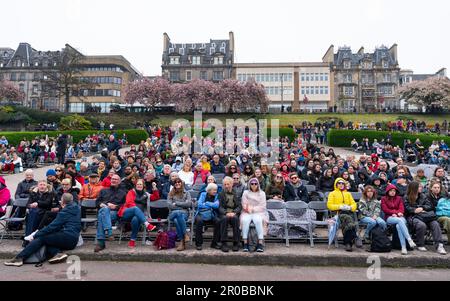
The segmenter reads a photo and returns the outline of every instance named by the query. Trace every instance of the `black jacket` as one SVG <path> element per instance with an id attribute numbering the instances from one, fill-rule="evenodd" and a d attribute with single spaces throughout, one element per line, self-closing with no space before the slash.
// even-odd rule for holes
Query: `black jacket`
<path id="1" fill-rule="evenodd" d="M 63 193 L 64 195 L 63 187 L 59 187 L 56 193 L 56 197 L 53 206 L 52 204 L 52 208 L 60 208 L 60 203 L 58 202 L 62 199 Z M 70 193 L 73 197 L 73 201 L 76 203 L 80 202 L 79 201 L 78 195 L 80 191 L 76 188 L 70 188 L 68 192 L 66 193 Z"/>
<path id="2" fill-rule="evenodd" d="M 121 206 L 125 203 L 127 192 L 126 190 L 121 187 L 114 187 L 112 186 L 109 188 L 101 190 L 100 194 L 96 201 L 97 207 L 99 207 L 101 203 L 106 205 L 106 204 L 110 203 L 116 205 Z M 117 210 L 119 209 L 118 207 Z"/>
<path id="3" fill-rule="evenodd" d="M 434 207 L 430 200 L 422 193 L 420 193 L 415 205 L 411 205 L 407 196 L 404 197 L 404 201 L 405 213 L 406 216 L 411 217 L 415 215 L 415 210 L 420 207 L 424 209 L 424 211 L 434 211 Z"/>
<path id="4" fill-rule="evenodd" d="M 28 198 L 30 195 L 31 191 L 30 191 L 33 187 L 37 186 L 38 182 L 34 180 L 30 181 L 24 180 L 18 184 L 15 195 L 15 198 Z"/>
<path id="5" fill-rule="evenodd" d="M 57 143 L 56 152 L 59 154 L 65 154 L 67 146 L 67 136 L 63 135 L 57 139 Z"/>
<path id="6" fill-rule="evenodd" d="M 118 152 L 121 147 L 118 141 L 116 140 L 111 141 L 113 142 L 109 141 L 108 141 L 107 145 L 107 149 L 109 153 L 113 152 L 117 152 L 115 153 L 118 154 Z"/>
<path id="7" fill-rule="evenodd" d="M 234 207 L 228 207 L 226 195 L 226 191 L 224 190 L 220 192 L 218 197 L 219 201 L 219 207 L 218 211 L 220 216 L 225 216 L 227 212 L 227 209 L 232 209 L 233 213 L 237 214 L 238 215 L 242 212 L 241 199 L 235 194 L 237 193 L 233 190 L 232 192 L 234 200 Z"/>
<path id="8" fill-rule="evenodd" d="M 52 209 L 52 205 L 54 204 L 55 200 L 56 194 L 51 188 L 46 192 L 42 193 L 38 192 L 37 187 L 31 192 L 28 204 L 29 205 L 33 203 L 37 203 L 38 204 L 38 208 L 44 210 L 48 210 Z"/>
<path id="9" fill-rule="evenodd" d="M 218 165 L 215 165 L 214 161 L 211 161 L 210 165 L 211 167 L 211 174 L 225 174 L 225 167 L 220 160 Z"/>
<path id="10" fill-rule="evenodd" d="M 35 238 L 37 238 L 57 232 L 61 232 L 71 237 L 76 239 L 79 237 L 81 230 L 81 211 L 77 203 L 73 203 L 68 205 L 63 209 L 56 215 L 56 219 L 50 224 L 36 233 Z"/>
<path id="11" fill-rule="evenodd" d="M 329 192 L 334 191 L 334 183 L 335 181 L 333 177 L 327 177 L 323 176 L 319 179 L 317 187 L 319 191 L 324 192 Z"/>
<path id="12" fill-rule="evenodd" d="M 284 191 L 283 198 L 285 202 L 295 201 L 299 200 L 304 202 L 309 203 L 309 197 L 308 192 L 306 187 L 302 184 L 297 188 L 296 188 L 290 183 L 288 183 L 285 187 Z"/>

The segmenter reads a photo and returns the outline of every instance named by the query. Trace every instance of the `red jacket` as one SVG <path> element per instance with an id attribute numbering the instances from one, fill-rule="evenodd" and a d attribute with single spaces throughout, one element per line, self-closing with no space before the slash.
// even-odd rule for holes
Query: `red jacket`
<path id="1" fill-rule="evenodd" d="M 202 169 L 200 173 L 196 170 L 194 172 L 194 183 L 196 183 L 196 181 L 199 175 L 200 175 L 202 182 L 202 183 L 206 183 L 207 179 L 210 174 L 210 172 L 208 170 Z"/>
<path id="2" fill-rule="evenodd" d="M 119 217 L 122 217 L 124 212 L 126 209 L 136 207 L 135 201 L 136 197 L 136 193 L 134 189 L 131 189 L 127 194 L 125 204 L 119 209 L 118 214 Z M 150 194 L 150 201 L 152 201 L 152 202 L 160 199 L 159 191 L 157 190 Z"/>
<path id="3" fill-rule="evenodd" d="M 105 188 L 109 188 L 111 185 L 111 177 L 107 176 L 108 177 L 105 177 L 103 181 L 102 180 L 101 185 Z"/>
<path id="4" fill-rule="evenodd" d="M 391 184 L 387 186 L 386 191 L 386 196 L 382 197 L 381 202 L 381 206 L 382 210 L 385 214 L 385 220 L 386 220 L 393 215 L 396 214 L 402 213 L 403 214 L 405 213 L 404 204 L 402 197 L 398 196 L 399 191 L 398 190 L 395 185 Z M 393 198 L 388 196 L 388 192 L 392 189 L 394 189 L 397 191 L 397 195 Z"/>

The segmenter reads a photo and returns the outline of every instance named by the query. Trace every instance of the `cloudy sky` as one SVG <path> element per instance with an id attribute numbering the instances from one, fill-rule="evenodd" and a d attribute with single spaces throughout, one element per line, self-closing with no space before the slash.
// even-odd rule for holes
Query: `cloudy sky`
<path id="1" fill-rule="evenodd" d="M 19 42 L 27 42 L 40 51 L 61 49 L 66 42 L 79 49 L 86 54 L 122 54 L 139 70 L 146 75 L 157 75 L 161 73 L 162 37 L 164 32 L 168 33 L 173 42 L 207 42 L 211 38 L 228 38 L 228 31 L 234 31 L 236 46 L 236 62 L 255 62 L 320 61 L 329 46 L 351 46 L 355 52 L 363 45 L 367 51 L 382 45 L 390 46 L 394 43 L 399 44 L 399 60 L 401 68 L 412 69 L 417 73 L 432 73 L 443 67 L 450 68 L 450 58 L 448 54 L 450 47 L 450 2 L 445 0 L 336 0 L 230 0 L 224 1 L 202 0 L 127 0 L 22 0 L 2 3 L 2 29 L 0 47 L 16 48 Z"/>

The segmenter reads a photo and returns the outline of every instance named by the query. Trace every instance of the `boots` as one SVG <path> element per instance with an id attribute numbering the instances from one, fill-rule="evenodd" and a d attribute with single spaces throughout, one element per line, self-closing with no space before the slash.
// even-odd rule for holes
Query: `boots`
<path id="1" fill-rule="evenodd" d="M 186 248 L 185 244 L 185 240 L 183 240 L 185 239 L 181 240 L 177 248 L 177 251 L 184 251 Z"/>
<path id="2" fill-rule="evenodd" d="M 186 243 L 190 242 L 190 238 L 189 234 L 186 233 L 184 237 L 184 242 Z"/>

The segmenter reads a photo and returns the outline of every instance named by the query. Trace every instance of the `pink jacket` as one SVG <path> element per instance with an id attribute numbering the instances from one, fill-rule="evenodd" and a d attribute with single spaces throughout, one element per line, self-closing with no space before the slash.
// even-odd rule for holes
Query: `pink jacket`
<path id="1" fill-rule="evenodd" d="M 5 179 L 4 178 L 0 176 L 0 184 L 1 182 L 0 189 L 0 214 L 2 215 L 6 212 L 6 208 L 11 197 L 10 191 L 9 190 L 6 185 Z"/>
<path id="2" fill-rule="evenodd" d="M 247 206 L 254 214 L 258 214 L 262 216 L 264 229 L 265 234 L 267 234 L 268 224 L 269 219 L 268 214 L 266 208 L 266 196 L 264 191 L 260 190 L 257 192 L 252 192 L 248 190 L 244 192 L 242 198 L 242 207 L 243 209 L 240 216 L 241 220 L 241 226 L 242 224 L 242 218 L 250 214 L 246 210 Z"/>

